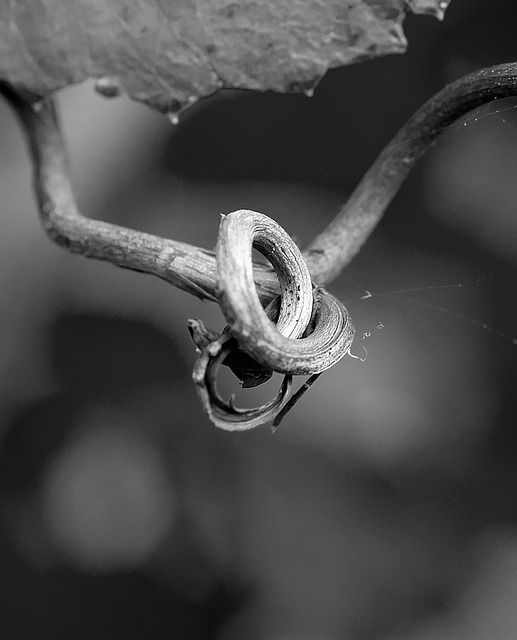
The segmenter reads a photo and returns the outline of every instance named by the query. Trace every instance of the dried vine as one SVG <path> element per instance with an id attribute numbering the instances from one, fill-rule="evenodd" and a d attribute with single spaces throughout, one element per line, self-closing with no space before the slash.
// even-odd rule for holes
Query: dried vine
<path id="1" fill-rule="evenodd" d="M 231 295 L 218 293 L 216 257 L 213 252 L 183 243 L 84 217 L 77 209 L 68 172 L 66 153 L 52 100 L 43 101 L 3 84 L 0 90 L 14 109 L 22 124 L 27 137 L 33 162 L 35 186 L 41 219 L 46 232 L 56 243 L 84 256 L 104 260 L 125 268 L 152 274 L 202 299 L 219 300 L 224 313 L 229 317 L 233 339 L 242 327 L 253 334 L 256 328 L 254 322 L 243 324 L 240 314 L 245 308 L 235 305 Z M 310 245 L 303 254 L 313 282 L 319 285 L 326 284 L 338 275 L 359 250 L 375 227 L 413 166 L 446 127 L 475 108 L 494 100 L 517 95 L 517 63 L 509 63 L 480 70 L 450 84 L 423 105 L 409 120 L 381 153 L 332 222 Z M 257 378 L 267 377 L 269 369 L 286 371 L 278 345 L 284 340 L 306 344 L 303 340 L 283 337 L 278 328 L 272 330 L 258 314 L 268 328 L 267 338 L 243 337 L 238 337 L 240 347 L 262 363 L 262 372 L 256 365 Z M 258 298 L 263 306 L 272 301 L 279 292 L 279 283 L 272 268 L 250 264 L 247 278 L 254 281 Z M 257 343 L 260 339 L 268 346 L 271 358 L 259 354 Z M 343 322 L 341 347 L 347 343 L 351 325 Z M 229 339 L 225 338 L 216 357 L 225 352 L 224 358 L 232 357 L 227 351 Z M 285 304 L 281 313 L 282 322 L 291 322 Z M 193 328 L 199 342 L 207 338 L 197 326 Z M 252 380 L 254 373 L 244 366 L 244 380 Z M 295 365 L 290 373 L 308 372 L 307 368 Z M 329 313 L 324 322 L 330 322 L 333 311 Z"/>

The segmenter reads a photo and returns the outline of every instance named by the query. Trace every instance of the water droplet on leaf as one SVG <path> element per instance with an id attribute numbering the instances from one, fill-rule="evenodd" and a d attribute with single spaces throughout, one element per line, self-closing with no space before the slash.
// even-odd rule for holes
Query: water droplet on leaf
<path id="1" fill-rule="evenodd" d="M 121 92 L 121 87 L 117 79 L 109 76 L 105 76 L 97 80 L 95 84 L 95 91 L 104 97 L 109 98 L 114 98 L 120 96 Z"/>

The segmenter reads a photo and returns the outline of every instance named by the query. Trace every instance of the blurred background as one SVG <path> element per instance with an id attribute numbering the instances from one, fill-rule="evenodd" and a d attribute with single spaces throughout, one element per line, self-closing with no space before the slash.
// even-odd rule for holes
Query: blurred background
<path id="1" fill-rule="evenodd" d="M 517 617 L 517 442 L 515 434 L 517 235 L 517 99 L 494 103 L 450 127 L 415 170 L 366 246 L 330 290 L 346 302 L 358 330 L 353 352 L 367 361 L 347 358 L 321 377 L 273 435 L 266 429 L 236 435 L 216 430 L 202 412 L 190 376 L 196 354 L 187 332 L 187 318 L 199 318 L 219 330 L 224 324 L 219 310 L 157 280 L 71 255 L 49 242 L 40 226 L 31 189 L 30 168 L 21 132 L 6 104 L 0 104 L 0 188 L 1 192 L 0 277 L 0 638 L 5 639 L 172 638 L 230 640 L 505 640 L 516 637 Z M 80 208 L 88 215 L 212 249 L 221 213 L 247 207 L 275 217 L 302 246 L 326 225 L 389 138 L 428 97 L 457 77 L 486 65 L 516 60 L 515 7 L 503 0 L 453 0 L 443 23 L 424 17 L 407 17 L 408 53 L 329 72 L 311 98 L 228 91 L 196 104 L 174 127 L 168 119 L 124 98 L 105 100 L 88 84 L 67 89 L 59 97 Z"/>

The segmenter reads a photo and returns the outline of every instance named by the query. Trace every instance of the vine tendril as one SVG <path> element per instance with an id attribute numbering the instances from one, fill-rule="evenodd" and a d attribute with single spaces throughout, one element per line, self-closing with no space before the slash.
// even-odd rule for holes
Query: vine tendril
<path id="1" fill-rule="evenodd" d="M 313 290 L 309 272 L 302 254 L 290 237 L 276 222 L 261 213 L 245 210 L 240 210 L 229 214 L 221 220 L 216 251 L 217 269 L 217 294 L 220 306 L 228 323 L 227 332 L 205 345 L 195 366 L 193 377 L 203 404 L 211 420 L 219 427 L 230 430 L 243 430 L 273 422 L 277 424 L 295 402 L 286 403 L 291 385 L 291 375 L 318 375 L 330 367 L 349 352 L 355 331 L 345 306 L 320 287 Z M 265 405 L 252 409 L 237 409 L 232 402 L 225 403 L 218 394 L 215 380 L 219 366 L 237 347 L 265 369 L 284 374 L 284 382 L 274 399 Z M 252 250 L 253 246 L 270 260 L 278 276 L 281 293 L 278 321 L 274 324 L 260 303 L 253 278 Z M 198 348 L 202 341 L 199 321 L 190 321 L 191 332 L 195 335 Z M 203 336 L 209 340 L 206 329 Z M 299 392 L 293 400 L 303 395 Z"/>
<path id="2" fill-rule="evenodd" d="M 35 189 L 42 223 L 49 237 L 59 245 L 87 257 L 107 261 L 121 267 L 154 275 L 200 298 L 219 302 L 229 324 L 229 337 L 216 338 L 203 347 L 195 376 L 198 387 L 207 379 L 202 370 L 211 374 L 223 362 L 239 359 L 239 349 L 253 359 L 254 365 L 234 366 L 243 383 L 252 386 L 269 376 L 271 371 L 283 372 L 286 377 L 278 396 L 256 413 L 247 415 L 248 424 L 259 422 L 263 416 L 281 415 L 290 384 L 287 377 L 297 374 L 316 375 L 332 365 L 349 350 L 354 328 L 342 304 L 320 287 L 302 296 L 295 303 L 282 256 L 283 241 L 271 240 L 264 229 L 273 229 L 269 218 L 250 212 L 236 212 L 225 217 L 222 221 L 217 253 L 183 243 L 85 217 L 79 211 L 72 190 L 65 148 L 53 100 L 29 94 L 6 83 L 0 83 L 0 91 L 15 111 L 26 135 L 33 165 Z M 412 116 L 380 154 L 332 222 L 313 241 L 304 253 L 305 262 L 296 276 L 296 285 L 308 289 L 311 281 L 321 286 L 333 280 L 356 254 L 374 229 L 414 165 L 448 126 L 474 109 L 491 101 L 517 95 L 517 62 L 482 69 L 451 83 L 429 100 Z M 272 268 L 252 264 L 250 239 L 268 255 L 279 276 L 278 280 Z M 277 296 L 281 288 L 283 295 L 277 327 L 273 325 L 262 308 Z M 209 339 L 198 324 L 190 327 L 200 344 Z M 215 396 L 214 406 L 224 414 L 229 406 Z M 244 288 L 233 289 L 239 278 Z M 240 250 L 233 254 L 235 237 Z M 239 417 L 247 414 L 229 407 Z M 313 329 L 307 334 L 306 320 Z"/>

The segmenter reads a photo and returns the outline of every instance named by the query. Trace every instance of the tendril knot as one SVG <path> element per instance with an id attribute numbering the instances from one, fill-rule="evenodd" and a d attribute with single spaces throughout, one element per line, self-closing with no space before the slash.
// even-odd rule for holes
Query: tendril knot
<path id="1" fill-rule="evenodd" d="M 189 320 L 189 331 L 201 354 L 194 367 L 193 378 L 205 409 L 214 425 L 227 430 L 244 430 L 270 423 L 276 425 L 294 403 L 288 401 L 293 375 L 309 375 L 315 377 L 332 366 L 349 352 L 355 331 L 345 306 L 322 287 L 313 287 L 308 267 L 298 247 L 281 226 L 264 214 L 240 209 L 221 218 L 216 251 L 217 277 L 216 295 L 228 325 L 220 335 L 204 326 L 200 320 Z M 255 386 L 268 380 L 274 371 L 285 375 L 277 395 L 265 405 L 251 409 L 242 409 L 235 406 L 232 398 L 226 403 L 217 392 L 216 377 L 220 364 L 227 364 L 241 381 L 243 387 Z M 280 296 L 264 309 L 254 284 L 252 252 L 253 246 L 272 263 L 280 283 Z"/>

